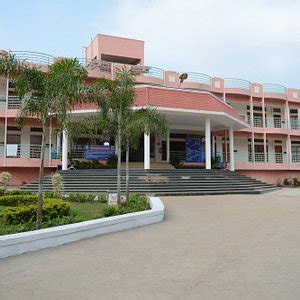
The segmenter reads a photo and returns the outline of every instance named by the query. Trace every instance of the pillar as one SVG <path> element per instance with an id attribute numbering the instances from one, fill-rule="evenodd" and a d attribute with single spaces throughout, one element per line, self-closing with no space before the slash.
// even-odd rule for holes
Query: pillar
<path id="1" fill-rule="evenodd" d="M 144 169 L 146 170 L 150 169 L 150 134 L 144 133 Z"/>
<path id="2" fill-rule="evenodd" d="M 234 133 L 232 128 L 230 128 L 229 131 L 229 142 L 230 146 L 229 144 L 230 154 L 230 171 L 234 171 L 235 170 L 234 163 L 235 165 L 234 160 Z"/>
<path id="3" fill-rule="evenodd" d="M 7 133 L 8 119 L 7 115 L 8 111 L 8 106 L 9 88 L 9 78 L 7 78 L 6 81 L 6 94 L 5 99 L 6 97 L 5 112 L 4 129 L 4 140 L 3 157 L 3 165 L 6 166 L 7 147 Z"/>
<path id="4" fill-rule="evenodd" d="M 167 161 L 169 164 L 170 160 L 170 134 L 168 130 L 166 141 L 166 145 L 167 157 Z"/>
<path id="5" fill-rule="evenodd" d="M 48 152 L 49 158 L 49 166 L 51 166 L 52 162 L 52 120 L 50 120 L 49 131 L 49 154 Z"/>
<path id="6" fill-rule="evenodd" d="M 211 127 L 210 120 L 211 119 L 207 118 L 205 120 L 205 149 L 206 165 L 206 169 L 211 169 Z"/>
<path id="7" fill-rule="evenodd" d="M 62 170 L 67 170 L 68 166 L 68 134 L 64 129 L 63 133 L 62 142 Z"/>

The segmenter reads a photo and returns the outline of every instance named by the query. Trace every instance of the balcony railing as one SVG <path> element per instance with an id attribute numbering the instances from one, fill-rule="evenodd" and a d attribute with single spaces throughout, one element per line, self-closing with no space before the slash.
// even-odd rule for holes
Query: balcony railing
<path id="1" fill-rule="evenodd" d="M 45 65 L 49 65 L 53 63 L 54 59 L 55 58 L 51 55 L 44 53 L 28 51 L 12 51 L 11 53 L 14 55 L 17 60 L 22 61 L 28 63 Z"/>
<path id="2" fill-rule="evenodd" d="M 212 79 L 211 76 L 207 75 L 207 74 L 192 72 L 187 72 L 188 76 L 188 77 L 185 81 L 185 82 L 201 84 L 205 85 L 209 85 L 210 87 Z"/>
<path id="3" fill-rule="evenodd" d="M 292 154 L 292 163 L 300 163 L 300 154 L 296 153 L 297 154 L 293 153 Z"/>
<path id="4" fill-rule="evenodd" d="M 291 129 L 295 130 L 299 130 L 300 128 L 300 120 L 296 119 L 291 119 L 290 122 Z"/>
<path id="5" fill-rule="evenodd" d="M 9 96 L 8 99 L 8 109 L 19 109 L 21 105 L 21 100 L 16 96 Z M 6 107 L 6 100 L 5 96 L 0 96 L 0 109 L 5 109 Z"/>
<path id="6" fill-rule="evenodd" d="M 156 67 L 147 66 L 149 67 L 145 67 L 149 70 L 141 75 L 145 77 L 155 78 L 160 80 L 164 80 L 164 70 Z"/>
<path id="7" fill-rule="evenodd" d="M 263 127 L 263 118 L 261 117 L 253 117 L 253 126 L 256 127 Z"/>
<path id="8" fill-rule="evenodd" d="M 243 89 L 245 90 L 250 91 L 250 87 L 251 85 L 249 81 L 241 79 L 231 78 L 225 78 L 224 80 L 224 84 L 225 88 L 234 89 Z"/>
<path id="9" fill-rule="evenodd" d="M 288 162 L 286 153 L 264 153 L 256 152 L 253 157 L 252 153 L 250 152 L 239 152 L 235 153 L 235 162 L 240 163 L 254 162 L 258 163 L 286 163 Z M 253 160 L 254 157 L 254 161 Z"/>
<path id="10" fill-rule="evenodd" d="M 287 129 L 288 127 L 288 121 L 284 119 L 278 118 L 267 118 L 266 121 L 266 126 L 270 128 L 278 128 Z"/>
<path id="11" fill-rule="evenodd" d="M 9 158 L 40 158 L 41 156 L 41 145 L 31 144 L 7 144 L 6 149 L 6 157 Z M 56 159 L 61 158 L 61 149 L 58 147 L 51 147 L 51 158 Z M 4 157 L 4 147 L 2 144 L 0 147 L 0 157 Z M 47 146 L 45 152 L 45 159 L 49 159 L 49 146 Z"/>
<path id="12" fill-rule="evenodd" d="M 264 87 L 264 92 L 267 93 L 272 93 L 281 94 L 285 95 L 286 93 L 286 87 L 281 85 L 275 84 L 270 84 L 268 83 L 263 85 Z"/>

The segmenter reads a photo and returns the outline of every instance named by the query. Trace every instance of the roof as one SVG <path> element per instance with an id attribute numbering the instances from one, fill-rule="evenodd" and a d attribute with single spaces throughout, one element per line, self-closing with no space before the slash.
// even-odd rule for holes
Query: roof
<path id="1" fill-rule="evenodd" d="M 178 109 L 182 109 L 195 110 L 213 112 L 223 112 L 236 119 L 244 123 L 244 121 L 240 115 L 230 106 L 214 95 L 208 92 L 195 91 L 161 87 L 143 86 L 137 87 L 136 92 L 135 106 L 151 106 L 169 108 Z"/>

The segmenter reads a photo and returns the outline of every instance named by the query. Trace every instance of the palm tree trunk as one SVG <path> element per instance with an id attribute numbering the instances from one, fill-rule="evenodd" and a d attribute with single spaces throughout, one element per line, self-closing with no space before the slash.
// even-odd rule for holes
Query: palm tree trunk
<path id="1" fill-rule="evenodd" d="M 39 186 L 38 190 L 37 209 L 36 228 L 36 229 L 40 229 L 41 227 L 42 219 L 43 199 L 43 187 L 44 167 L 45 150 L 46 146 L 46 139 L 45 135 L 46 131 L 46 127 L 44 123 L 43 124 L 42 142 L 41 147 L 41 154 L 39 174 Z"/>
<path id="2" fill-rule="evenodd" d="M 129 194 L 129 151 L 130 147 L 129 146 L 129 142 L 127 138 L 126 147 L 126 195 L 125 197 L 126 203 L 128 202 Z"/>
<path id="3" fill-rule="evenodd" d="M 117 145 L 118 149 L 117 153 L 118 157 L 117 172 L 117 204 L 120 205 L 121 203 L 121 143 L 122 145 L 121 136 L 121 128 L 118 128 L 118 143 Z"/>

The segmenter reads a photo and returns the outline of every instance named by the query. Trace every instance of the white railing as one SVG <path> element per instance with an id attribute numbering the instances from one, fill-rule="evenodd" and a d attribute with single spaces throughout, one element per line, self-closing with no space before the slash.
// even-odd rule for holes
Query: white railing
<path id="1" fill-rule="evenodd" d="M 257 163 L 286 163 L 288 162 L 287 155 L 286 153 L 266 153 L 266 154 L 257 152 L 259 153 L 254 153 L 254 161 Z M 240 163 L 242 163 L 253 162 L 253 158 L 252 153 L 242 152 L 238 152 L 236 153 L 235 154 L 235 162 Z"/>
<path id="2" fill-rule="evenodd" d="M 264 92 L 267 93 L 274 93 L 281 94 L 285 95 L 286 93 L 286 87 L 278 84 L 273 84 L 267 83 L 263 85 L 264 89 Z"/>
<path id="3" fill-rule="evenodd" d="M 54 59 L 55 58 L 51 55 L 44 53 L 28 51 L 12 51 L 11 53 L 14 55 L 17 60 L 22 61 L 28 63 L 38 64 L 45 65 L 49 65 L 53 63 Z"/>
<path id="4" fill-rule="evenodd" d="M 253 126 L 256 127 L 263 127 L 263 118 L 261 117 L 253 117 Z"/>
<path id="5" fill-rule="evenodd" d="M 6 157 L 9 158 L 40 158 L 41 156 L 41 145 L 30 144 L 7 144 L 6 147 Z M 61 149 L 58 147 L 51 147 L 51 158 L 56 159 L 60 159 L 61 157 Z M 47 146 L 45 150 L 45 159 L 49 159 L 49 146 Z M 0 148 L 0 154 L 2 158 L 4 156 L 4 152 L 1 148 L 4 149 L 4 145 Z"/>
<path id="6" fill-rule="evenodd" d="M 224 84 L 225 88 L 243 89 L 250 91 L 250 89 L 251 83 L 249 81 L 241 79 L 231 78 L 224 78 Z"/>
<path id="7" fill-rule="evenodd" d="M 160 80 L 164 80 L 164 70 L 156 67 L 147 66 L 146 69 L 147 67 L 147 72 L 140 74 L 145 77 L 155 78 Z"/>
<path id="8" fill-rule="evenodd" d="M 300 120 L 296 119 L 291 119 L 290 122 L 291 129 L 295 130 L 299 130 L 300 128 Z"/>
<path id="9" fill-rule="evenodd" d="M 300 154 L 297 153 L 297 154 L 292 153 L 292 163 L 300 163 Z"/>
<path id="10" fill-rule="evenodd" d="M 287 129 L 288 127 L 288 121 L 285 119 L 278 118 L 274 118 L 268 117 L 266 120 L 266 126 L 270 128 L 280 128 Z"/>
<path id="11" fill-rule="evenodd" d="M 182 72 L 188 74 L 187 80 L 186 78 L 185 82 L 201 84 L 207 85 L 211 86 L 211 80 L 212 82 L 211 76 L 210 76 L 206 74 L 194 72 Z"/>

